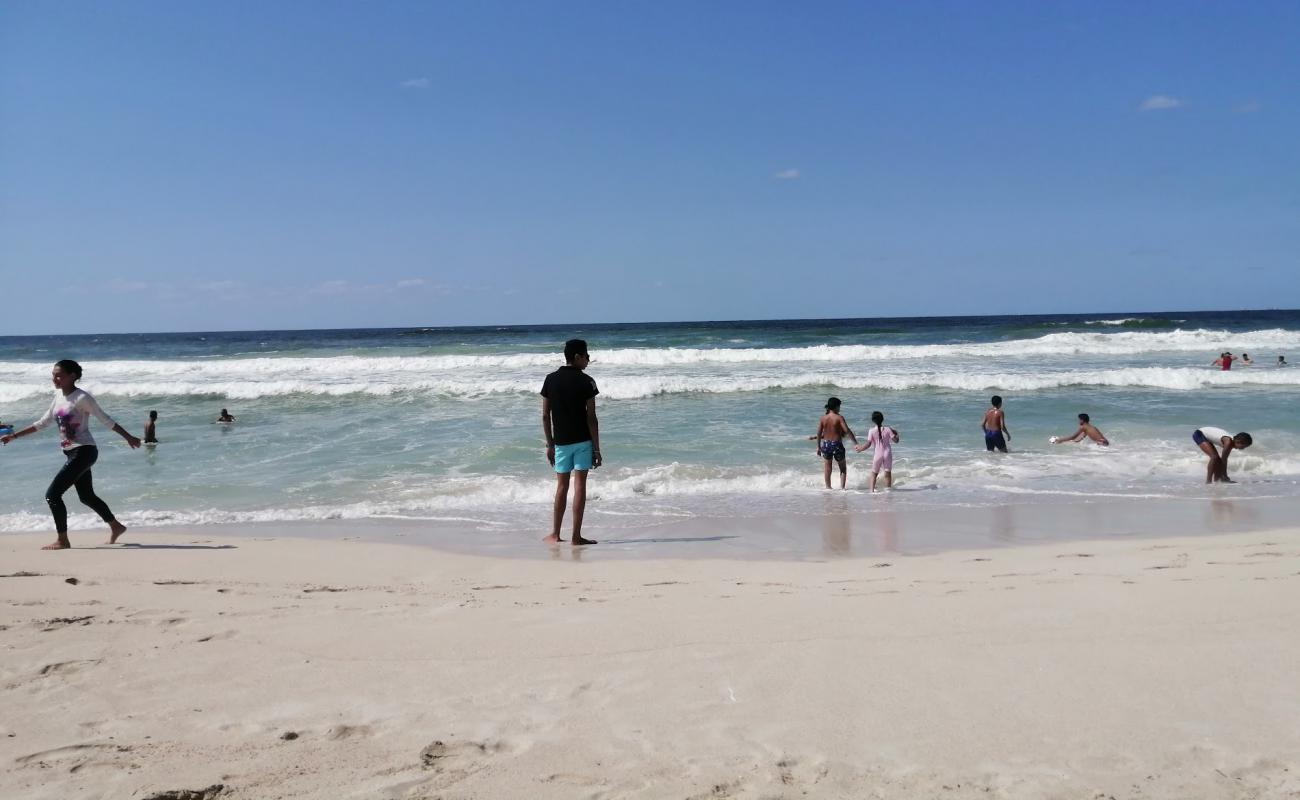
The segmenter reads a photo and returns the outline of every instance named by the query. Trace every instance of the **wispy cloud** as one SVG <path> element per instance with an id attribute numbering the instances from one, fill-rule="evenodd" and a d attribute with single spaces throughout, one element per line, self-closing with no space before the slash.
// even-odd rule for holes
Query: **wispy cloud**
<path id="1" fill-rule="evenodd" d="M 401 81 L 400 87 L 407 89 L 424 90 L 430 88 L 431 84 L 431 80 L 427 77 L 418 77 Z"/>
<path id="2" fill-rule="evenodd" d="M 232 280 L 221 280 L 199 283 L 196 288 L 200 291 L 218 293 L 223 293 L 235 291 L 243 288 L 243 283 Z"/>
<path id="3" fill-rule="evenodd" d="M 1154 95 L 1149 97 L 1139 106 L 1139 110 L 1144 112 L 1149 111 L 1157 111 L 1177 109 L 1185 105 L 1184 101 L 1178 98 L 1166 95 Z"/>
<path id="4" fill-rule="evenodd" d="M 429 282 L 422 278 L 411 278 L 397 281 L 396 287 L 400 289 L 407 288 L 415 288 L 424 286 Z"/>
<path id="5" fill-rule="evenodd" d="M 309 290 L 313 293 L 322 294 L 335 295 L 347 293 L 353 289 L 352 285 L 346 280 L 329 280 L 317 285 Z"/>
<path id="6" fill-rule="evenodd" d="M 1256 100 L 1250 100 L 1235 107 L 1234 111 L 1241 114 L 1252 113 L 1256 113 L 1262 110 L 1262 104 Z"/>
<path id="7" fill-rule="evenodd" d="M 799 169 L 795 168 L 789 168 L 775 173 L 773 177 L 779 180 L 796 180 L 802 177 Z"/>

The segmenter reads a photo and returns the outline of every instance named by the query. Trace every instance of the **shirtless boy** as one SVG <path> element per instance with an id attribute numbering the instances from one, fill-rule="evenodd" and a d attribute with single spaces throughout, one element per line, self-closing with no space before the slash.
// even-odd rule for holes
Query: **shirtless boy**
<path id="1" fill-rule="evenodd" d="M 995 449 L 1003 453 L 1008 452 L 1007 444 L 1011 437 L 1009 430 L 1006 425 L 1005 414 L 1002 409 L 1002 397 L 996 395 L 991 398 L 991 408 L 986 411 L 983 417 L 982 424 L 987 452 L 993 452 Z"/>
<path id="2" fill-rule="evenodd" d="M 841 404 L 840 398 L 830 397 L 825 406 L 826 412 L 819 420 L 817 434 L 813 437 L 808 437 L 817 440 L 817 453 L 824 461 L 824 479 L 826 488 L 831 489 L 832 459 L 839 463 L 841 489 L 846 488 L 847 478 L 846 452 L 842 440 L 844 436 L 850 437 L 856 446 L 858 440 L 839 411 Z"/>
<path id="3" fill-rule="evenodd" d="M 1091 424 L 1089 415 L 1085 413 L 1078 414 L 1079 428 L 1071 437 L 1051 437 L 1051 443 L 1056 444 L 1077 442 L 1086 437 L 1101 446 L 1109 446 L 1109 441 L 1098 428 Z"/>

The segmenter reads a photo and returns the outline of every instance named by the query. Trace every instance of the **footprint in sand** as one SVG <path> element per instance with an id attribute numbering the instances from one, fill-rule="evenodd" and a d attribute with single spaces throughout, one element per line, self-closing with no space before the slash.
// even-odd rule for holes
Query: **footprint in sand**
<path id="1" fill-rule="evenodd" d="M 501 742 L 474 742 L 448 743 L 441 740 L 434 740 L 420 752 L 420 761 L 423 768 L 437 773 L 439 783 L 445 785 L 458 782 L 487 767 L 490 759 L 507 749 Z"/>

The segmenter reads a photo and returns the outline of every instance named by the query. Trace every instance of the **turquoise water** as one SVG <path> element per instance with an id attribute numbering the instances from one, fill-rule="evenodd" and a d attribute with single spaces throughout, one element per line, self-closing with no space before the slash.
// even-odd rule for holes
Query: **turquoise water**
<path id="1" fill-rule="evenodd" d="M 877 408 L 904 437 L 895 449 L 896 505 L 924 508 L 1105 501 L 1114 497 L 1205 497 L 1202 457 L 1191 443 L 1191 430 L 1204 424 L 1253 432 L 1257 445 L 1233 458 L 1234 495 L 1243 499 L 1300 494 L 1300 422 L 1295 411 L 1300 369 L 1277 369 L 1277 355 L 1300 354 L 1300 311 L 1004 317 L 366 330 L 0 338 L 0 419 L 25 426 L 50 402 L 49 365 L 58 358 L 76 358 L 86 370 L 81 385 L 137 436 L 150 409 L 159 410 L 159 447 L 134 451 L 94 423 L 103 454 L 95 471 L 97 488 L 129 526 L 335 519 L 396 518 L 457 524 L 483 535 L 545 527 L 553 484 L 542 453 L 537 391 L 546 373 L 560 364 L 563 339 L 581 335 L 591 344 L 606 465 L 593 475 L 589 522 L 594 532 L 665 520 L 820 513 L 821 467 L 808 440 L 828 394 L 840 396 L 850 425 L 863 434 Z M 49 530 L 43 490 L 62 460 L 48 430 L 0 450 L 0 531 Z M 995 391 L 1005 397 L 1013 454 L 992 456 L 983 450 L 979 419 Z M 1079 411 L 1087 411 L 1115 446 L 1050 446 L 1048 435 L 1072 433 Z M 851 457 L 849 510 L 871 512 L 879 498 L 866 493 L 868 456 Z M 1208 364 L 1223 349 L 1250 353 L 1257 365 L 1223 373 Z M 73 528 L 100 525 L 73 500 Z M 240 420 L 230 427 L 211 424 L 223 406 Z"/>

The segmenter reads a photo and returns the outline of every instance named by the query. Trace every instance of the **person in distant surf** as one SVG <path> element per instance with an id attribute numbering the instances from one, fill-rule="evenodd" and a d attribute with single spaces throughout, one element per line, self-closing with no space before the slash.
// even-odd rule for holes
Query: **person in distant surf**
<path id="1" fill-rule="evenodd" d="M 869 432 L 865 443 L 855 447 L 855 452 L 862 452 L 875 446 L 875 451 L 873 457 L 870 488 L 872 492 L 876 491 L 877 477 L 883 470 L 885 477 L 885 487 L 892 490 L 892 444 L 900 442 L 900 435 L 896 429 L 883 425 L 884 415 L 879 411 L 873 411 L 871 419 L 875 426 Z"/>
<path id="2" fill-rule="evenodd" d="M 857 446 L 858 440 L 840 413 L 841 401 L 836 397 L 830 397 L 826 402 L 824 414 L 820 417 L 816 434 L 808 438 L 817 440 L 816 453 L 824 462 L 824 482 L 827 489 L 831 489 L 832 460 L 838 463 L 840 475 L 840 489 L 846 488 L 847 476 L 846 452 L 843 442 L 843 437 L 848 435 Z"/>
<path id="3" fill-rule="evenodd" d="M 1232 367 L 1232 362 L 1238 359 L 1229 352 L 1223 352 L 1211 365 L 1220 367 L 1222 371 L 1230 371 Z"/>
<path id="4" fill-rule="evenodd" d="M 1011 436 L 1006 424 L 1006 418 L 1002 406 L 1003 400 L 1001 396 L 996 395 L 991 398 L 991 407 L 984 413 L 982 424 L 986 448 L 988 452 L 998 451 L 1004 453 L 1008 453 L 1008 443 Z"/>
<path id="5" fill-rule="evenodd" d="M 1279 367 L 1286 367 L 1290 365 L 1285 361 L 1285 356 L 1279 355 L 1277 365 Z"/>
<path id="6" fill-rule="evenodd" d="M 584 372 L 590 361 L 587 343 L 579 338 L 565 342 L 564 352 L 566 364 L 546 377 L 540 393 L 542 397 L 542 424 L 548 462 L 553 466 L 557 479 L 551 534 L 543 540 L 552 544 L 562 541 L 560 535 L 571 482 L 573 486 L 573 529 L 571 541 L 573 545 L 589 545 L 598 543 L 581 535 L 585 506 L 588 471 L 602 465 L 595 399 L 599 392 L 596 382 Z"/>
<path id="7" fill-rule="evenodd" d="M 1220 482 L 1235 483 L 1228 476 L 1227 469 L 1228 457 L 1233 450 L 1249 448 L 1254 442 L 1249 433 L 1241 432 L 1232 437 L 1225 429 L 1209 426 L 1205 426 L 1194 430 L 1192 438 L 1200 450 L 1208 456 L 1206 483 Z"/>
<path id="8" fill-rule="evenodd" d="M 110 528 L 110 544 L 114 544 L 127 529 L 115 517 L 106 503 L 95 494 L 91 469 L 98 459 L 98 449 L 89 429 L 89 420 L 92 415 L 125 439 L 131 449 L 140 448 L 141 441 L 129 433 L 104 412 L 92 396 L 75 385 L 82 375 L 82 368 L 76 361 L 64 359 L 56 363 L 52 370 L 52 379 L 56 392 L 50 407 L 40 419 L 25 429 L 0 437 L 0 443 L 4 445 L 56 423 L 61 435 L 61 446 L 66 461 L 51 483 L 44 496 L 55 521 L 57 541 L 41 549 L 58 550 L 71 548 L 67 530 L 67 510 L 61 496 L 74 485 L 80 501 L 95 511 Z"/>
<path id="9" fill-rule="evenodd" d="M 218 423 L 234 423 L 236 420 L 224 407 L 221 411 L 219 416 L 216 421 Z"/>
<path id="10" fill-rule="evenodd" d="M 143 441 L 146 443 L 157 443 L 156 432 L 156 423 L 158 416 L 158 412 L 152 409 L 149 413 L 148 418 L 144 426 L 144 434 Z"/>
<path id="11" fill-rule="evenodd" d="M 1089 415 L 1085 413 L 1078 414 L 1079 428 L 1072 436 L 1051 436 L 1050 443 L 1058 444 L 1078 442 L 1086 437 L 1101 446 L 1109 446 L 1109 441 L 1096 426 L 1091 423 Z"/>
<path id="12" fill-rule="evenodd" d="M 1240 364 L 1243 366 L 1249 366 L 1254 364 L 1253 359 L 1252 361 L 1247 353 L 1243 352 L 1243 353 L 1240 359 Z"/>

